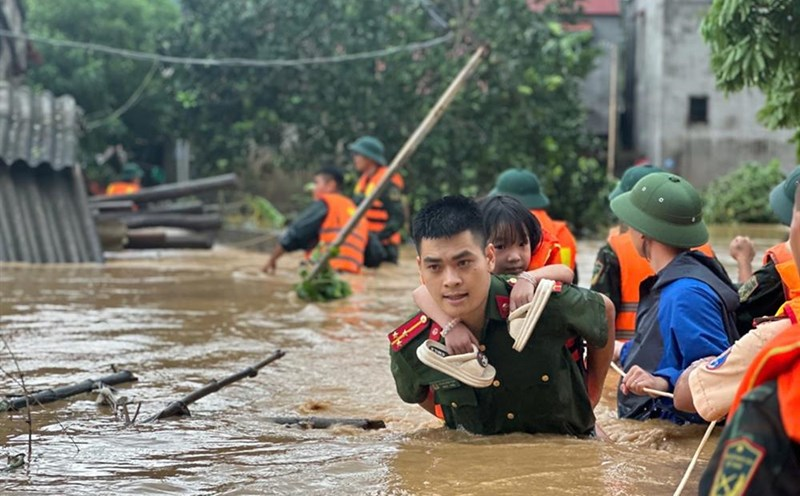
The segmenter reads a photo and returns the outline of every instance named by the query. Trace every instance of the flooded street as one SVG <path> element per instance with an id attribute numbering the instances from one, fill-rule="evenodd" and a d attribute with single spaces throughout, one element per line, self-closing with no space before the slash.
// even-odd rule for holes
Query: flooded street
<path id="1" fill-rule="evenodd" d="M 483 437 L 448 430 L 421 409 L 398 400 L 389 369 L 387 333 L 414 312 L 409 291 L 419 283 L 411 249 L 403 253 L 403 263 L 351 279 L 355 295 L 344 301 L 308 305 L 293 294 L 298 256 L 285 256 L 275 277 L 263 276 L 259 270 L 267 255 L 220 247 L 208 252 L 150 251 L 120 253 L 103 266 L 0 265 L 0 330 L 16 357 L 28 389 L 45 389 L 110 374 L 111 366 L 132 371 L 140 380 L 119 386 L 119 391 L 140 404 L 142 420 L 194 389 L 259 362 L 279 347 L 288 354 L 259 372 L 190 406 L 193 416 L 125 427 L 110 407 L 95 405 L 95 395 L 83 395 L 32 409 L 33 457 L 30 465 L 2 475 L 2 494 L 347 494 L 519 494 L 672 495 L 705 429 L 701 427 L 680 428 L 657 422 L 623 422 L 615 419 L 615 388 L 618 377 L 610 371 L 603 400 L 597 410 L 598 422 L 615 442 L 526 435 Z M 309 415 L 384 419 L 388 428 L 373 432 L 343 426 L 325 430 L 303 430 L 270 423 L 268 417 Z M 4 453 L 26 453 L 28 434 L 25 413 L 3 413 L 0 430 Z M 579 248 L 581 285 L 587 286 L 599 241 L 585 241 Z M 7 349 L 0 354 L 2 392 L 20 394 L 22 389 L 7 375 L 17 368 Z M 756 238 L 759 255 L 782 237 L 780 228 L 744 229 Z M 733 271 L 726 244 L 737 229 L 715 232 L 714 247 L 729 269 Z M 697 481 L 719 437 L 717 431 L 705 449 L 685 494 L 696 493 Z"/>

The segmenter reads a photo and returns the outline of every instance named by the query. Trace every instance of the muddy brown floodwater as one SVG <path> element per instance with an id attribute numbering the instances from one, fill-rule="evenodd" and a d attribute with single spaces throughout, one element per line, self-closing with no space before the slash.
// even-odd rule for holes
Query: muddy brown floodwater
<path id="1" fill-rule="evenodd" d="M 408 293 L 418 282 L 412 251 L 404 251 L 402 264 L 351 279 L 356 294 L 346 300 L 322 304 L 304 303 L 293 294 L 298 257 L 285 257 L 276 276 L 264 277 L 258 271 L 266 256 L 222 247 L 206 252 L 170 251 L 129 252 L 117 255 L 102 266 L 0 265 L 0 331 L 14 352 L 29 389 L 48 388 L 107 374 L 112 365 L 135 372 L 140 381 L 120 386 L 121 393 L 142 404 L 140 418 L 151 415 L 193 389 L 260 361 L 278 347 L 288 354 L 259 373 L 191 405 L 192 417 L 126 427 L 107 406 L 98 406 L 89 394 L 32 409 L 33 457 L 28 466 L 0 475 L 2 494 L 385 494 L 490 495 L 517 494 L 668 495 L 673 493 L 702 435 L 703 427 L 676 427 L 658 422 L 626 422 L 615 419 L 616 376 L 610 372 L 603 400 L 596 410 L 598 422 L 615 441 L 610 443 L 553 436 L 515 435 L 484 437 L 446 430 L 426 413 L 397 399 L 389 370 L 387 333 L 414 310 Z M 324 430 L 302 430 L 269 423 L 268 417 L 313 415 L 380 418 L 388 422 L 385 430 L 367 431 L 343 427 Z M 3 413 L 0 430 L 4 454 L 26 453 L 29 432 L 23 413 Z M 601 242 L 583 241 L 579 249 L 581 285 L 588 284 L 594 255 Z M 0 353 L 2 393 L 21 393 L 21 389 L 7 374 L 16 368 L 6 349 Z M 761 251 L 784 235 L 783 229 L 749 229 Z M 695 493 L 698 478 L 719 437 L 717 432 L 705 449 L 685 494 Z M 716 232 L 714 246 L 731 269 L 726 243 L 736 229 Z"/>

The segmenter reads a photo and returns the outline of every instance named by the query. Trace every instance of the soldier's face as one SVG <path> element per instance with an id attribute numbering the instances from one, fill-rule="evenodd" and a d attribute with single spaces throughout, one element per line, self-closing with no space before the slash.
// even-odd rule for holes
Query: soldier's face
<path id="1" fill-rule="evenodd" d="M 632 239 L 633 244 L 638 254 L 643 258 L 648 259 L 648 255 L 646 254 L 645 237 L 642 233 L 630 227 L 628 232 Z"/>
<path id="2" fill-rule="evenodd" d="M 417 259 L 421 279 L 436 303 L 451 317 L 460 318 L 466 321 L 483 319 L 490 281 L 490 275 L 495 265 L 494 247 L 490 244 L 484 249 L 468 230 L 452 237 L 437 239 L 423 239 L 420 244 L 419 255 Z"/>
<path id="3" fill-rule="evenodd" d="M 368 170 L 374 163 L 373 161 L 364 156 L 357 154 L 353 154 L 354 167 L 358 173 L 362 173 Z"/>

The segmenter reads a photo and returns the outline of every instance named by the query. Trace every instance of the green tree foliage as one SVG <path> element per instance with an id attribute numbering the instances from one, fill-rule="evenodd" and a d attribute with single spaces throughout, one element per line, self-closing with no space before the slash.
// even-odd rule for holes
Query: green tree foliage
<path id="1" fill-rule="evenodd" d="M 766 103 L 757 116 L 770 129 L 785 128 L 797 130 L 794 139 L 798 146 L 798 158 L 800 154 L 800 55 L 800 0 L 714 0 L 701 28 L 703 36 L 712 49 L 711 65 L 720 88 L 729 92 L 739 91 L 746 87 L 759 88 L 766 96 Z"/>
<path id="2" fill-rule="evenodd" d="M 87 51 L 61 48 L 36 43 L 36 48 L 43 56 L 43 63 L 30 69 L 27 76 L 29 84 L 49 90 L 58 95 L 67 93 L 73 95 L 84 111 L 86 122 L 102 120 L 124 104 L 140 85 L 152 68 L 155 72 L 151 80 L 134 106 L 119 117 L 103 121 L 103 125 L 87 130 L 82 143 L 84 152 L 90 154 L 103 151 L 108 144 L 122 143 L 129 150 L 139 147 L 162 144 L 167 138 L 167 116 L 172 107 L 172 98 L 164 89 L 164 77 L 160 67 L 153 68 L 150 63 Z M 52 38 L 95 43 L 148 52 L 166 51 L 164 40 L 180 23 L 180 11 L 174 0 L 127 0 L 123 1 L 91 0 L 69 1 L 27 0 L 26 30 L 34 34 Z"/>
<path id="3" fill-rule="evenodd" d="M 705 193 L 704 217 L 707 222 L 714 223 L 729 223 L 733 222 L 756 223 L 768 223 L 777 222 L 769 203 L 769 195 L 772 189 L 783 180 L 784 176 L 780 169 L 780 163 L 776 160 L 765 165 L 757 163 L 747 163 L 730 173 L 715 180 L 708 188 Z"/>
<path id="4" fill-rule="evenodd" d="M 596 153 L 595 145 L 585 132 L 579 84 L 592 66 L 594 51 L 589 48 L 590 34 L 564 31 L 560 21 L 569 16 L 531 13 L 523 0 L 428 1 L 450 25 L 442 29 L 419 0 L 289 2 L 281 0 L 254 0 L 243 2 L 192 0 L 183 5 L 184 21 L 171 43 L 172 53 L 268 59 L 291 59 L 355 53 L 435 38 L 451 30 L 455 37 L 445 45 L 378 59 L 323 65 L 269 69 L 192 67 L 177 70 L 170 89 L 181 108 L 172 127 L 192 141 L 195 160 L 208 173 L 234 170 L 246 172 L 247 155 L 253 147 L 269 150 L 267 163 L 260 172 L 267 179 L 271 168 L 303 169 L 327 161 L 349 166 L 346 144 L 362 134 L 373 134 L 383 139 L 390 157 L 397 151 L 480 42 L 490 42 L 492 53 L 413 157 L 405 172 L 413 209 L 428 200 L 448 193 L 483 194 L 489 191 L 497 174 L 508 167 L 526 167 L 538 173 L 554 200 L 553 214 L 581 226 L 592 225 L 605 211 L 603 191 L 606 185 L 602 168 L 590 156 Z M 257 180 L 247 183 L 257 190 Z"/>

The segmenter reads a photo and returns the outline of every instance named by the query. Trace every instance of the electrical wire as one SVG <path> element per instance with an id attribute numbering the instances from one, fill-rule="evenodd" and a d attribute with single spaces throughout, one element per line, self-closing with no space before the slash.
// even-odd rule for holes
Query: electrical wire
<path id="1" fill-rule="evenodd" d="M 135 105 L 139 100 L 155 74 L 158 66 L 158 61 L 153 61 L 150 69 L 140 84 L 136 89 L 129 97 L 123 105 L 106 116 L 101 118 L 89 121 L 86 124 L 86 129 L 90 131 L 107 124 L 119 117 Z"/>
<path id="2" fill-rule="evenodd" d="M 114 55 L 135 60 L 141 60 L 167 64 L 191 66 L 220 67 L 245 67 L 258 68 L 281 67 L 295 67 L 309 65 L 329 64 L 382 57 L 404 52 L 409 52 L 432 47 L 445 43 L 453 38 L 453 33 L 448 33 L 442 36 L 425 41 L 412 43 L 371 51 L 334 56 L 301 58 L 295 59 L 281 59 L 265 60 L 241 58 L 226 58 L 216 59 L 212 58 L 182 57 L 157 54 L 117 48 L 100 44 L 54 39 L 36 35 L 19 33 L 0 28 L 0 38 L 19 39 L 64 48 L 80 49 Z"/>

